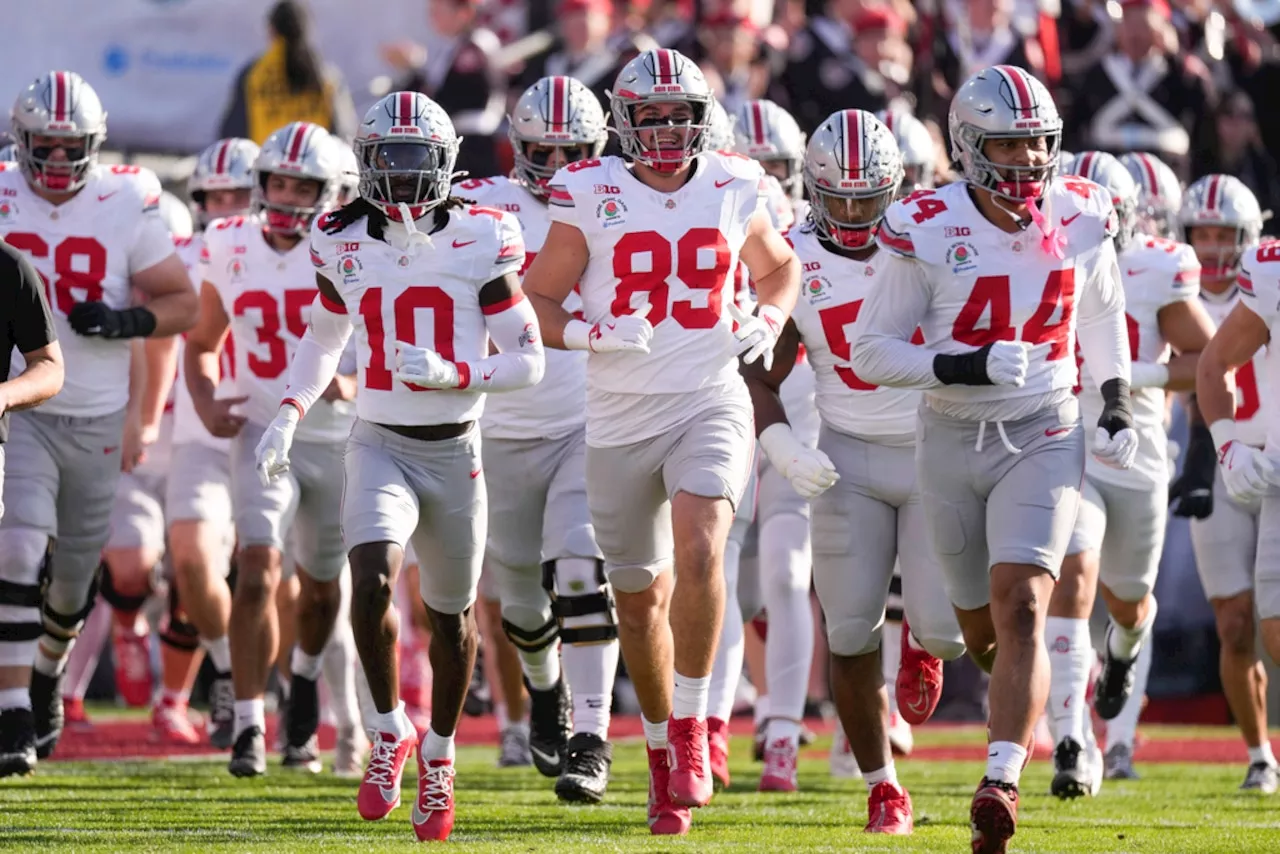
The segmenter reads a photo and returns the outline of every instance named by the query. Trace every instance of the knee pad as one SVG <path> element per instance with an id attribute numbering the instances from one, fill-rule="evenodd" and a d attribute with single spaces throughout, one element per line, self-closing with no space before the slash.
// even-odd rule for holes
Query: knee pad
<path id="1" fill-rule="evenodd" d="M 866 621 L 854 618 L 837 623 L 828 621 L 827 630 L 829 649 L 834 654 L 848 657 L 868 654 L 877 650 L 881 642 L 881 628 Z"/>
<path id="2" fill-rule="evenodd" d="M 638 593 L 643 592 L 652 586 L 665 567 L 651 567 L 629 566 L 615 568 L 608 571 L 607 576 L 607 581 L 614 589 L 626 593 Z"/>
<path id="3" fill-rule="evenodd" d="M 0 644 L 26 644 L 36 641 L 44 631 L 39 614 L 43 599 L 42 591 L 53 543 L 45 533 L 34 529 L 6 529 L 0 532 L 0 606 L 9 616 L 0 622 Z M 17 660 L 9 660 L 7 656 L 0 652 L 0 666 L 31 664 L 26 652 L 15 653 Z"/>
<path id="4" fill-rule="evenodd" d="M 915 635 L 915 640 L 931 655 L 943 661 L 952 661 L 962 656 L 965 652 L 966 648 L 962 641 L 946 638 L 921 638 Z"/>
<path id="5" fill-rule="evenodd" d="M 180 603 L 176 584 L 172 584 L 169 589 L 167 618 L 160 636 L 161 642 L 172 648 L 190 652 L 194 652 L 199 646 L 199 635 L 197 629 L 189 620 Z"/>
<path id="6" fill-rule="evenodd" d="M 542 625 L 532 630 L 528 630 L 521 628 L 504 617 L 501 622 L 504 632 L 514 646 L 521 651 L 531 653 L 541 651 L 555 642 L 559 635 L 557 623 L 554 618 Z"/>
<path id="7" fill-rule="evenodd" d="M 64 610 L 57 609 L 50 603 L 49 590 L 50 580 L 46 571 L 44 575 L 45 581 L 42 587 L 43 603 L 42 608 L 43 630 L 57 640 L 70 641 L 76 638 L 96 603 L 100 585 L 101 572 L 104 565 L 100 564 L 98 569 L 91 578 L 82 603 L 77 608 Z"/>
<path id="8" fill-rule="evenodd" d="M 138 595 L 126 595 L 119 592 L 114 584 L 110 567 L 106 561 L 102 561 L 99 566 L 98 574 L 101 596 L 113 609 L 123 612 L 135 612 L 140 610 L 154 588 L 154 580 L 156 573 L 154 569 L 148 575 L 146 592 Z"/>
<path id="9" fill-rule="evenodd" d="M 546 561 L 543 565 L 543 585 L 551 597 L 553 614 L 559 626 L 561 639 L 567 644 L 580 645 L 607 643 L 618 638 L 615 603 L 600 559 L 571 558 Z"/>

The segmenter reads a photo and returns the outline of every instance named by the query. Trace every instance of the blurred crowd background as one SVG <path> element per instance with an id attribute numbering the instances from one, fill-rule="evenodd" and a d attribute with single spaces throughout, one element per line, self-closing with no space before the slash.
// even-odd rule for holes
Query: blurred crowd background
<path id="1" fill-rule="evenodd" d="M 747 99 L 768 97 L 791 111 L 806 134 L 835 109 L 904 106 L 924 120 L 935 138 L 939 182 L 950 179 L 945 120 L 952 92 L 969 74 L 992 63 L 1021 65 L 1047 84 L 1066 120 L 1065 150 L 1154 151 L 1188 181 L 1210 172 L 1231 172 L 1250 186 L 1266 211 L 1280 206 L 1280 111 L 1269 107 L 1268 94 L 1280 92 L 1280 0 L 630 0 L 97 0 L 57 0 L 56 4 L 13 4 L 5 11 L 6 49 L 0 52 L 0 101 L 53 67 L 77 70 L 97 89 L 108 112 L 109 133 L 103 157 L 146 164 L 180 195 L 195 153 L 221 136 L 246 136 L 259 142 L 289 120 L 311 120 L 350 138 L 364 109 L 386 91 L 416 88 L 446 107 L 464 140 L 458 167 L 477 177 L 506 172 L 512 167 L 505 112 L 527 85 L 547 74 L 571 74 L 604 98 L 619 68 L 639 51 L 658 46 L 675 48 L 697 60 L 730 116 Z M 1151 683 L 1152 717 L 1225 723 L 1227 714 L 1217 680 L 1217 643 L 1212 616 L 1195 572 L 1186 520 L 1171 519 L 1157 595 L 1161 602 Z M 955 716 L 982 715 L 958 695 Z M 825 681 L 816 669 L 811 690 L 821 696 Z"/>

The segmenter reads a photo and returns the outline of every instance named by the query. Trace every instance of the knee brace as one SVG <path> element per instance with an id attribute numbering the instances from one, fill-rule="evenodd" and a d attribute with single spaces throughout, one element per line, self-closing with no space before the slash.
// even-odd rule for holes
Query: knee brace
<path id="1" fill-rule="evenodd" d="M 105 560 L 99 564 L 98 575 L 100 592 L 104 600 L 115 610 L 128 613 L 140 610 L 154 587 L 155 572 L 149 573 L 147 591 L 138 595 L 126 595 L 119 592 L 114 585 L 109 564 Z"/>
<path id="2" fill-rule="evenodd" d="M 104 564 L 100 564 L 90 581 L 83 604 L 76 610 L 66 613 L 54 609 L 48 600 L 49 574 L 47 570 L 43 573 L 42 596 L 43 603 L 42 608 L 43 628 L 45 633 L 56 639 L 63 641 L 72 641 L 77 637 L 85 621 L 95 605 L 100 586 L 100 580 Z"/>
<path id="3" fill-rule="evenodd" d="M 560 635 L 565 644 L 580 645 L 607 643 L 618 638 L 615 606 L 612 591 L 605 577 L 603 561 L 595 558 L 561 558 L 543 562 L 543 585 L 551 597 L 553 614 L 559 626 Z"/>
<path id="4" fill-rule="evenodd" d="M 0 644 L 27 644 L 36 641 L 43 631 L 39 613 L 43 600 L 43 588 L 54 543 L 44 532 L 32 529 L 8 529 L 0 533 L 0 604 L 9 616 L 0 622 Z M 10 661 L 8 656 L 0 651 L 0 666 L 31 664 L 26 653 L 16 653 L 17 660 Z"/>
<path id="5" fill-rule="evenodd" d="M 169 589 L 167 618 L 160 636 L 161 642 L 174 649 L 190 652 L 194 652 L 199 646 L 199 637 L 198 630 L 189 620 L 181 605 L 176 584 L 171 584 Z"/>

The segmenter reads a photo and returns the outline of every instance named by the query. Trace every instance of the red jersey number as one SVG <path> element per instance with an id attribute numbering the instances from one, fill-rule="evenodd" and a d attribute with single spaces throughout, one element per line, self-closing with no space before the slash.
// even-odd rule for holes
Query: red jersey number
<path id="1" fill-rule="evenodd" d="M 979 348 L 996 341 L 1015 341 L 1020 337 L 1011 322 L 1010 281 L 1008 276 L 982 276 L 976 280 L 972 292 L 953 325 L 952 336 L 958 342 Z M 1021 340 L 1031 344 L 1051 343 L 1047 358 L 1051 362 L 1068 356 L 1071 318 L 1074 308 L 1074 270 L 1050 271 L 1037 309 L 1021 329 Z M 987 326 L 979 327 L 983 315 L 987 315 Z"/>
<path id="2" fill-rule="evenodd" d="M 391 345 L 391 358 L 394 358 L 394 341 L 417 345 L 417 312 L 430 309 L 432 316 L 432 348 L 445 360 L 454 362 L 454 303 L 443 289 L 432 286 L 414 286 L 406 289 L 395 298 L 392 305 L 393 329 L 394 335 Z M 360 301 L 359 311 L 364 321 L 371 359 L 366 367 L 364 386 L 372 390 L 387 391 L 393 390 L 393 376 L 389 367 L 385 325 L 383 321 L 383 292 L 381 287 L 373 287 L 366 290 Z M 430 391 L 425 388 L 408 383 L 402 383 L 412 391 Z"/>
<path id="3" fill-rule="evenodd" d="M 52 284 L 42 271 L 41 278 L 45 285 L 46 295 L 52 307 L 66 316 L 76 303 L 101 301 L 103 297 L 102 283 L 105 278 L 107 269 L 106 249 L 96 239 L 88 237 L 67 237 L 55 246 L 52 253 L 55 278 Z M 14 232 L 6 236 L 6 242 L 18 249 L 27 252 L 32 259 L 44 259 L 50 256 L 50 245 L 35 233 Z"/>
<path id="4" fill-rule="evenodd" d="M 311 289 L 285 290 L 282 307 L 276 296 L 264 290 L 245 291 L 238 296 L 233 305 L 233 312 L 236 317 L 244 317 L 248 312 L 259 312 L 259 320 L 255 327 L 256 347 L 250 347 L 246 352 L 246 366 L 255 377 L 268 380 L 280 377 L 288 367 L 288 348 L 281 331 L 286 331 L 297 341 L 305 334 L 307 322 L 302 311 L 312 305 L 317 291 Z"/>
<path id="5" fill-rule="evenodd" d="M 641 306 L 633 304 L 632 297 L 639 293 L 647 294 L 650 310 L 646 317 L 654 328 L 669 316 L 685 329 L 710 329 L 721 319 L 724 289 L 731 267 L 731 251 L 723 234 L 716 228 L 701 227 L 690 230 L 673 246 L 667 238 L 655 231 L 631 232 L 623 235 L 615 246 L 613 266 L 614 276 L 619 280 L 610 312 L 615 318 L 632 313 Z M 693 299 L 671 301 L 668 280 L 674 274 L 688 289 L 708 292 L 704 305 L 697 305 Z M 704 250 L 711 252 L 711 267 L 700 266 Z M 641 255 L 647 255 L 647 269 L 637 269 Z"/>

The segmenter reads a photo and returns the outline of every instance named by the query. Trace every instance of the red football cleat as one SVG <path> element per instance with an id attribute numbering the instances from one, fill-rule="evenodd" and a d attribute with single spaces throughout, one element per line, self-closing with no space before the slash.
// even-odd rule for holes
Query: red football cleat
<path id="1" fill-rule="evenodd" d="M 782 737 L 774 739 L 766 744 L 764 759 L 764 769 L 757 789 L 762 792 L 795 792 L 797 787 L 798 739 Z"/>
<path id="2" fill-rule="evenodd" d="M 113 632 L 113 652 L 117 693 L 129 707 L 144 707 L 151 703 L 153 690 L 149 645 L 150 634 L 145 630 L 141 633 L 117 627 Z"/>
<path id="3" fill-rule="evenodd" d="M 915 649 L 909 644 L 910 626 L 903 620 L 900 648 L 901 658 L 896 681 L 896 695 L 899 712 L 907 723 L 914 726 L 926 723 L 935 710 L 941 697 L 943 681 L 943 661 L 922 650 Z"/>
<path id="4" fill-rule="evenodd" d="M 653 835 L 683 835 L 689 832 L 691 821 L 691 813 L 688 808 L 675 805 L 671 800 L 669 793 L 670 779 L 670 771 L 667 750 L 647 748 L 650 776 L 648 807 L 648 824 Z"/>
<path id="5" fill-rule="evenodd" d="M 886 781 L 878 784 L 873 788 L 868 797 L 868 810 L 869 820 L 864 830 L 868 833 L 877 833 L 895 835 L 910 835 L 913 831 L 912 803 L 906 790 L 898 785 Z"/>
<path id="6" fill-rule="evenodd" d="M 92 727 L 92 722 L 87 715 L 82 698 L 63 695 L 63 699 L 65 724 L 87 729 Z"/>
<path id="7" fill-rule="evenodd" d="M 719 718 L 709 717 L 707 721 L 710 774 L 712 775 L 714 788 L 718 791 L 728 788 L 730 784 L 730 774 L 728 766 L 729 734 L 728 722 Z"/>
<path id="8" fill-rule="evenodd" d="M 187 704 L 172 703 L 162 699 L 152 708 L 152 725 L 160 740 L 168 743 L 191 746 L 200 744 L 204 738 L 191 722 Z"/>
<path id="9" fill-rule="evenodd" d="M 707 726 L 706 719 L 688 718 L 676 718 L 672 716 L 668 723 L 668 760 L 670 771 L 669 793 L 672 801 L 677 805 L 685 807 L 701 807 L 709 803 L 713 794 L 713 786 L 709 771 L 710 763 Z"/>
<path id="10" fill-rule="evenodd" d="M 357 803 L 359 814 L 366 820 L 381 820 L 391 813 L 400 803 L 401 782 L 404 765 L 416 745 L 416 738 L 411 735 L 399 740 L 393 733 L 376 733 L 370 749 L 370 757 L 358 792 Z"/>
<path id="11" fill-rule="evenodd" d="M 1016 833 L 1018 793 L 1017 785 L 984 778 L 973 799 L 971 808 L 972 854 L 1006 854 L 1008 840 Z"/>
<path id="12" fill-rule="evenodd" d="M 421 841 L 444 841 L 448 839 L 454 824 L 454 783 L 455 771 L 452 760 L 443 758 L 434 759 L 424 762 L 420 747 L 418 756 L 419 774 L 418 798 L 413 808 L 411 818 L 416 836 Z"/>

